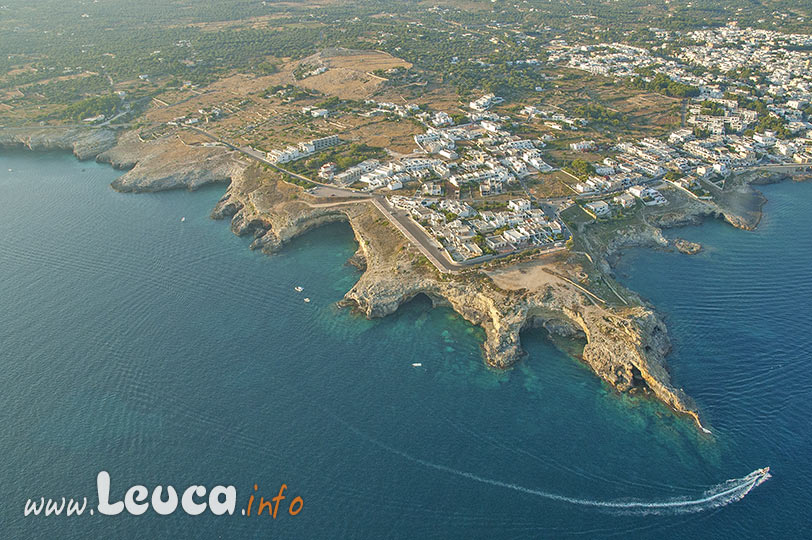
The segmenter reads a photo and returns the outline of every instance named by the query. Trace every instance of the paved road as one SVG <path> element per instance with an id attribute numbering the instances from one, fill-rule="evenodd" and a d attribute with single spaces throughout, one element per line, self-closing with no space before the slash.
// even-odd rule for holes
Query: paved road
<path id="1" fill-rule="evenodd" d="M 756 171 L 760 170 L 769 171 L 797 171 L 812 170 L 812 164 L 768 164 L 751 166 L 749 167 L 735 168 L 731 169 L 734 173 L 738 173 L 750 171 Z"/>
<path id="2" fill-rule="evenodd" d="M 449 260 L 442 249 L 438 246 L 436 241 L 428 236 L 422 228 L 405 211 L 394 208 L 381 195 L 371 199 L 374 205 L 404 236 L 418 248 L 441 273 L 456 273 L 465 268 L 466 266 Z"/>
<path id="3" fill-rule="evenodd" d="M 314 181 L 306 177 L 286 170 L 267 160 L 261 152 L 250 148 L 241 148 L 227 142 L 199 128 L 192 126 L 185 126 L 190 129 L 222 144 L 229 148 L 291 176 L 318 185 L 308 191 L 314 195 L 327 198 L 334 197 L 346 197 L 371 200 L 376 208 L 442 273 L 455 273 L 483 262 L 509 255 L 512 253 L 486 258 L 480 258 L 474 262 L 460 263 L 450 260 L 445 251 L 422 227 L 413 220 L 408 212 L 394 208 L 390 205 L 384 196 L 380 195 L 373 196 L 367 193 L 341 188 L 335 186 Z M 563 248 L 557 248 L 549 251 L 556 251 Z"/>
<path id="4" fill-rule="evenodd" d="M 192 126 L 185 126 L 186 128 L 194 131 L 250 158 L 269 166 L 278 171 L 297 179 L 317 185 L 321 188 L 325 188 L 324 194 L 314 192 L 313 194 L 317 196 L 338 197 L 362 197 L 369 198 L 368 194 L 348 189 L 341 188 L 316 181 L 304 176 L 282 168 L 270 161 L 266 159 L 263 153 L 257 150 L 246 147 L 238 147 L 200 128 Z"/>

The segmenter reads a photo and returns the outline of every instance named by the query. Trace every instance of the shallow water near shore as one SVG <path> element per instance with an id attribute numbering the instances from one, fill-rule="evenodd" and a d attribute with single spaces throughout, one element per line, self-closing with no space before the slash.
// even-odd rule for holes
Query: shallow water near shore
<path id="1" fill-rule="evenodd" d="M 522 334 L 528 359 L 507 373 L 488 370 L 481 357 L 482 331 L 420 296 L 389 318 L 370 321 L 334 305 L 359 277 L 346 263 L 356 247 L 348 225 L 332 225 L 305 235 L 273 258 L 248 250 L 248 242 L 207 216 L 225 188 L 138 195 L 115 193 L 108 184 L 120 174 L 105 165 L 78 161 L 63 153 L 0 152 L 0 372 L 2 409 L 0 527 L 6 538 L 170 537 L 175 538 L 540 538 L 633 536 L 637 538 L 751 538 L 800 536 L 809 525 L 812 436 L 809 427 L 812 370 L 808 370 L 812 292 L 812 183 L 764 186 L 769 201 L 759 230 L 745 233 L 715 222 L 677 233 L 706 247 L 697 257 L 635 249 L 623 255 L 618 271 L 624 283 L 652 301 L 666 316 L 675 349 L 669 360 L 675 382 L 696 399 L 714 434 L 708 438 L 655 402 L 616 395 L 581 364 L 555 347 L 540 330 Z M 132 485 L 232 484 L 238 489 L 237 512 L 232 516 L 201 515 L 141 516 L 22 517 L 29 497 L 86 497 L 95 506 L 95 478 L 99 470 L 110 471 L 115 501 Z M 543 494 L 593 501 L 674 501 L 700 499 L 708 489 L 769 464 L 775 476 L 737 502 L 684 514 L 668 509 L 640 511 L 601 508 L 548 497 Z M 277 519 L 239 515 L 253 489 L 270 499 L 284 482 L 305 504 L 296 518 L 281 510 Z"/>

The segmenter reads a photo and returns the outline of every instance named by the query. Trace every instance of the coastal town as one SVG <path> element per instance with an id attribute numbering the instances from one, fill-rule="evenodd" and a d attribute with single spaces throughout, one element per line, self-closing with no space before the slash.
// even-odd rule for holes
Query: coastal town
<path id="1" fill-rule="evenodd" d="M 598 142 L 577 136 L 591 121 L 533 101 L 518 103 L 508 115 L 503 97 L 490 93 L 474 98 L 457 110 L 438 110 L 425 105 L 368 100 L 340 113 L 324 107 L 302 106 L 301 116 L 339 125 L 350 116 L 406 119 L 423 128 L 412 136 L 412 150 L 357 160 L 342 167 L 330 158 L 349 142 L 334 134 L 262 151 L 250 146 L 246 150 L 314 185 L 335 186 L 330 195 L 352 194 L 380 198 L 392 209 L 402 211 L 414 221 L 417 230 L 453 264 L 470 265 L 529 250 L 540 252 L 562 248 L 573 235 L 561 213 L 574 206 L 598 223 L 620 217 L 637 207 L 666 206 L 672 194 L 710 201 L 731 175 L 748 170 L 802 171 L 812 165 L 812 125 L 808 119 L 812 104 L 812 74 L 808 68 L 812 54 L 803 49 L 812 43 L 810 36 L 738 28 L 734 25 L 682 35 L 652 29 L 665 46 L 675 39 L 689 39 L 698 44 L 685 48 L 677 59 L 665 61 L 644 49 L 616 43 L 574 47 L 558 41 L 551 45 L 549 61 L 604 76 L 650 84 L 663 78 L 684 92 L 681 125 L 660 137 Z M 547 194 L 529 188 L 539 180 L 556 173 L 566 180 L 564 193 Z M 577 157 L 568 163 L 548 156 L 548 145 L 555 145 L 564 131 L 569 138 L 565 150 Z M 177 125 L 199 125 L 197 117 L 173 119 Z M 295 166 L 308 159 L 310 176 Z M 203 121 L 216 124 L 220 109 Z M 305 73 L 303 77 L 318 76 L 327 69 Z M 520 135 L 529 132 L 538 134 L 532 138 Z"/>
<path id="2" fill-rule="evenodd" d="M 744 26 L 732 20 L 725 25 L 687 31 L 649 27 L 629 42 L 588 40 L 583 44 L 568 36 L 555 36 L 542 45 L 535 36 L 515 29 L 508 39 L 498 34 L 512 27 L 498 23 L 486 31 L 494 50 L 509 45 L 510 52 L 491 57 L 451 57 L 450 65 L 486 72 L 504 68 L 533 78 L 534 89 L 518 93 L 507 86 L 504 94 L 475 90 L 456 96 L 441 85 L 426 91 L 429 74 L 407 61 L 380 50 L 327 49 L 305 58 L 275 65 L 268 76 L 249 78 L 237 75 L 206 90 L 187 80 L 146 102 L 131 88 L 115 90 L 111 112 L 77 118 L 82 125 L 101 128 L 135 115 L 138 103 L 150 105 L 139 124 L 139 140 L 148 141 L 177 137 L 187 145 L 225 146 L 274 169 L 315 197 L 373 199 L 384 206 L 393 224 L 411 230 L 410 237 L 444 272 L 523 253 L 545 253 L 571 247 L 578 222 L 612 223 L 646 208 L 667 207 L 675 197 L 713 202 L 730 178 L 747 171 L 791 172 L 812 167 L 812 36 Z M 474 43 L 476 34 L 439 25 L 436 31 L 452 40 Z M 377 45 L 383 47 L 393 38 L 388 32 L 376 32 Z M 156 76 L 141 72 L 137 85 L 155 84 Z M 175 44 L 182 52 L 192 45 L 183 39 Z M 432 9 L 428 12 L 448 16 L 448 10 Z M 406 28 L 421 29 L 423 25 L 409 22 Z"/>
<path id="3" fill-rule="evenodd" d="M 271 254 L 305 231 L 330 222 L 349 222 L 359 247 L 352 262 L 364 272 L 344 300 L 372 316 L 386 315 L 419 293 L 446 300 L 468 320 L 486 329 L 485 362 L 504 369 L 521 357 L 519 333 L 541 311 L 550 327 L 588 338 L 583 357 L 600 377 L 622 391 L 643 386 L 703 428 L 695 408 L 660 369 L 667 347 L 657 315 L 613 276 L 613 259 L 624 246 L 653 246 L 695 255 L 701 244 L 663 236 L 662 229 L 716 217 L 745 230 L 758 226 L 764 198 L 749 185 L 808 175 L 812 167 L 812 40 L 803 20 L 778 25 L 790 15 L 776 11 L 771 21 L 727 20 L 703 27 L 652 21 L 621 33 L 592 16 L 564 16 L 561 31 L 545 24 L 535 8 L 500 6 L 486 25 L 471 24 L 457 7 L 398 7 L 384 18 L 355 15 L 354 7 L 307 12 L 294 5 L 251 7 L 289 15 L 290 28 L 260 25 L 256 35 L 272 36 L 271 42 L 240 41 L 243 30 L 204 31 L 194 40 L 170 34 L 162 47 L 149 46 L 148 59 L 123 65 L 127 55 L 108 40 L 91 52 L 101 54 L 94 69 L 64 62 L 62 41 L 46 58 L 7 55 L 16 70 L 4 79 L 13 89 L 0 98 L 0 144 L 7 147 L 66 148 L 82 159 L 95 159 L 125 170 L 111 185 L 120 192 L 148 192 L 225 183 L 229 186 L 211 216 L 230 219 L 233 233 L 253 236 L 250 247 Z M 621 337 L 617 324 L 633 325 L 633 341 Z M 237 64 L 214 70 L 225 50 Z M 621 316 L 611 323 L 603 316 L 610 311 Z M 78 84 L 87 97 L 75 100 Z M 51 71 L 61 76 L 41 82 Z"/>
<path id="4" fill-rule="evenodd" d="M 258 525 L 201 515 L 196 522 L 145 517 L 121 534 L 252 536 L 518 538 L 648 536 L 653 538 L 797 537 L 809 498 L 798 482 L 809 453 L 797 436 L 809 420 L 805 398 L 811 383 L 804 357 L 812 281 L 807 280 L 807 245 L 797 240 L 812 225 L 812 6 L 796 0 L 15 1 L 0 6 L 0 150 L 2 150 L 3 241 L 9 359 L 19 403 L 35 398 L 49 407 L 20 407 L 14 442 L 38 442 L 38 467 L 13 466 L 30 462 L 30 443 L 10 455 L 9 485 L 20 492 L 8 521 L 13 537 L 54 537 L 61 529 L 44 495 L 80 487 L 57 485 L 38 471 L 52 467 L 60 480 L 107 453 L 134 463 L 144 458 L 150 479 L 168 462 L 219 475 L 232 469 L 235 490 L 284 480 L 278 499 L 307 501 Z M 235 388 L 268 410 L 240 417 Z M 85 538 L 100 534 L 92 520 L 77 520 L 74 534 Z M 276 403 L 293 403 L 291 421 L 279 419 Z M 254 477 L 271 463 L 281 478 Z M 83 432 L 86 417 L 104 420 Z"/>

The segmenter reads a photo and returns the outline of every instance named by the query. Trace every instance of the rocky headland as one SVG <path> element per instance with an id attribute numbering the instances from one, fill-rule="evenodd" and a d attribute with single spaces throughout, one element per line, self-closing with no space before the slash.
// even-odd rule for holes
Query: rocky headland
<path id="1" fill-rule="evenodd" d="M 0 128 L 0 148 L 25 148 L 36 151 L 50 151 L 59 150 L 70 151 L 80 160 L 94 159 L 111 165 L 126 172 L 112 184 L 114 189 L 125 192 L 150 192 L 183 188 L 194 190 L 211 183 L 226 183 L 239 171 L 249 164 L 227 148 L 216 146 L 189 145 L 176 135 L 149 140 L 143 140 L 137 131 L 121 132 L 105 128 L 32 127 L 28 128 Z"/>
<path id="2" fill-rule="evenodd" d="M 25 148 L 36 151 L 54 151 L 59 150 L 70 151 L 80 160 L 94 159 L 100 154 L 115 146 L 117 139 L 114 130 L 104 129 L 70 128 L 56 128 L 40 127 L 38 128 L 8 128 L 0 129 L 0 148 Z"/>
<path id="3" fill-rule="evenodd" d="M 665 361 L 670 345 L 665 325 L 652 309 L 642 304 L 633 293 L 623 290 L 628 304 L 616 306 L 591 293 L 566 276 L 581 273 L 582 267 L 565 254 L 455 274 L 441 274 L 368 202 L 323 203 L 305 194 L 298 188 L 281 181 L 268 181 L 266 172 L 252 166 L 233 178 L 228 190 L 211 214 L 216 218 L 230 218 L 232 230 L 237 234 L 254 236 L 252 247 L 272 254 L 290 240 L 313 228 L 329 222 L 346 221 L 351 225 L 359 246 L 355 259 L 362 261 L 363 274 L 341 303 L 363 312 L 367 317 L 382 317 L 393 313 L 402 305 L 419 295 L 425 295 L 436 305 L 448 305 L 470 322 L 483 328 L 486 335 L 483 350 L 486 362 L 494 368 L 505 369 L 522 359 L 521 332 L 528 327 L 544 327 L 550 332 L 568 337 L 581 336 L 586 342 L 581 357 L 601 378 L 621 392 L 648 392 L 679 412 L 689 415 L 701 426 L 696 406 L 683 392 L 672 384 Z"/>
<path id="4" fill-rule="evenodd" d="M 359 249 L 351 261 L 363 271 L 357 283 L 348 291 L 340 305 L 353 307 L 369 317 L 385 317 L 418 295 L 426 295 L 436 305 L 446 305 L 485 331 L 486 339 L 482 346 L 485 360 L 492 368 L 506 369 L 522 359 L 521 332 L 533 326 L 566 338 L 579 337 L 585 342 L 581 358 L 602 379 L 621 392 L 646 392 L 680 413 L 690 416 L 703 431 L 696 404 L 672 382 L 665 360 L 671 347 L 666 326 L 650 305 L 613 279 L 611 259 L 631 246 L 674 247 L 685 253 L 696 253 L 702 246 L 679 240 L 668 242 L 661 229 L 700 223 L 703 219 L 718 218 L 745 230 L 757 226 L 765 199 L 750 187 L 750 183 L 781 181 L 782 175 L 761 175 L 714 194 L 714 201 L 696 201 L 674 191 L 668 199 L 673 203 L 661 209 L 649 209 L 636 220 L 615 226 L 608 235 L 603 224 L 583 225 L 577 233 L 584 240 L 583 252 L 574 249 L 541 257 L 533 256 L 489 264 L 455 274 L 442 274 L 367 200 L 337 200 L 312 197 L 298 186 L 285 182 L 280 173 L 266 169 L 222 146 L 190 145 L 174 134 L 146 141 L 135 131 L 120 133 L 103 129 L 34 129 L 0 129 L 0 147 L 25 147 L 34 150 L 69 150 L 81 159 L 95 159 L 128 171 L 112 184 L 119 191 L 146 192 L 183 188 L 194 189 L 213 182 L 230 182 L 227 191 L 211 213 L 214 219 L 230 219 L 234 234 L 253 236 L 252 248 L 273 254 L 292 239 L 325 223 L 346 222 L 352 227 Z"/>
<path id="5" fill-rule="evenodd" d="M 97 160 L 128 171 L 111 184 L 115 190 L 126 192 L 150 192 L 177 189 L 185 189 L 194 190 L 208 184 L 229 182 L 232 177 L 247 166 L 246 162 L 229 149 L 219 146 L 188 145 L 177 137 L 172 137 L 143 141 L 136 132 L 129 132 L 121 135 L 114 146 L 97 156 Z"/>

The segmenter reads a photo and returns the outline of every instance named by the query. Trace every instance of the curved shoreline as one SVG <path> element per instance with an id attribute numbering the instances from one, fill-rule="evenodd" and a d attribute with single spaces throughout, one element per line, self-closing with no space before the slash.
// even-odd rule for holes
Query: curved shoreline
<path id="1" fill-rule="evenodd" d="M 515 365 L 524 355 L 519 334 L 525 327 L 541 325 L 551 332 L 566 335 L 582 332 L 587 341 L 581 358 L 601 378 L 620 392 L 644 391 L 672 409 L 691 418 L 702 432 L 711 433 L 702 425 L 697 406 L 689 396 L 672 384 L 665 360 L 671 346 L 665 325 L 655 312 L 633 292 L 602 278 L 624 305 L 612 305 L 564 276 L 584 273 L 569 254 L 557 254 L 472 269 L 456 276 L 440 275 L 402 235 L 398 234 L 368 201 L 321 207 L 299 188 L 274 178 L 223 148 L 175 145 L 165 140 L 144 142 L 133 132 L 118 135 L 110 130 L 34 128 L 30 130 L 0 130 L 0 146 L 41 150 L 69 150 L 79 159 L 94 159 L 128 171 L 113 183 L 114 189 L 127 192 L 150 192 L 183 188 L 193 190 L 210 183 L 229 182 L 228 189 L 212 211 L 213 219 L 230 218 L 234 234 L 255 236 L 250 248 L 272 253 L 308 230 L 331 222 L 346 221 L 351 225 L 359 248 L 354 258 L 364 272 L 340 303 L 351 306 L 370 317 L 381 317 L 395 312 L 402 305 L 421 293 L 452 308 L 462 317 L 485 330 L 486 340 L 482 345 L 485 361 L 494 368 L 505 369 Z M 662 216 L 654 223 L 615 238 L 600 255 L 597 267 L 611 279 L 611 257 L 631 246 L 669 246 L 660 229 L 700 223 L 708 217 L 721 218 L 737 228 L 750 229 L 757 227 L 766 198 L 748 185 L 742 188 L 762 197 L 754 211 L 743 217 L 715 204 L 691 205 L 690 210 Z"/>

